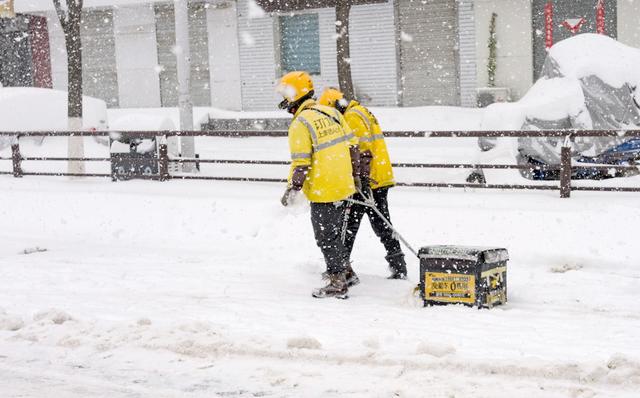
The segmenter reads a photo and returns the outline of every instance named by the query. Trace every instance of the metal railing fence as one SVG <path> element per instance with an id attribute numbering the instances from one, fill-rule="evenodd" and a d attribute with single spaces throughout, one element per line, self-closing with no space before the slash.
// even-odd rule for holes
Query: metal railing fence
<path id="1" fill-rule="evenodd" d="M 0 175 L 12 175 L 16 177 L 33 176 L 109 177 L 115 180 L 114 172 L 106 173 L 26 172 L 22 169 L 22 161 L 65 161 L 114 162 L 114 157 L 75 158 L 48 156 L 31 156 L 23 157 L 20 152 L 20 137 L 94 137 L 137 138 L 142 139 L 161 138 L 155 158 L 157 165 L 158 173 L 151 175 L 139 173 L 134 178 L 165 181 L 170 179 L 260 182 L 287 182 L 278 178 L 208 176 L 197 174 L 171 174 L 169 164 L 175 163 L 225 164 L 276 165 L 288 165 L 289 161 L 242 159 L 170 158 L 165 139 L 169 137 L 221 137 L 234 138 L 257 137 L 287 137 L 287 131 L 120 131 L 116 132 L 100 131 L 46 131 L 0 132 L 0 137 L 13 137 L 11 148 L 12 157 L 0 157 L 0 160 L 12 160 L 13 171 L 0 171 Z M 570 140 L 576 137 L 609 137 L 636 138 L 640 137 L 640 130 L 547 130 L 545 131 L 397 131 L 385 132 L 385 137 L 404 138 L 467 138 L 490 137 L 501 138 L 551 137 L 565 138 L 565 143 L 561 149 L 559 172 L 560 178 L 558 184 L 512 184 L 456 183 L 398 182 L 398 186 L 445 188 L 514 189 L 537 190 L 560 190 L 560 197 L 569 197 L 572 191 L 599 191 L 640 192 L 640 187 L 602 186 L 572 186 L 572 173 L 580 169 L 602 169 L 619 171 L 639 169 L 634 165 L 621 166 L 605 165 L 581 165 L 571 164 Z M 393 167 L 404 168 L 458 169 L 516 169 L 533 171 L 550 169 L 548 166 L 535 166 L 512 164 L 438 163 L 394 163 Z"/>

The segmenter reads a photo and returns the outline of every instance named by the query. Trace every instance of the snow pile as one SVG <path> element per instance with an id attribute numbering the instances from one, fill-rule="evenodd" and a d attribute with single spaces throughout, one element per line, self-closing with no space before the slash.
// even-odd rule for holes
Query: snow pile
<path id="1" fill-rule="evenodd" d="M 140 114 L 134 113 L 129 113 L 116 118 L 110 122 L 110 129 L 116 131 L 151 131 L 176 130 L 177 126 L 171 118 L 161 113 L 144 113 Z"/>
<path id="2" fill-rule="evenodd" d="M 555 60 L 563 76 L 578 79 L 593 75 L 597 76 L 610 86 L 619 88 L 626 83 L 633 87 L 637 87 L 640 83 L 640 49 L 627 46 L 608 36 L 591 33 L 584 33 L 559 42 L 550 49 L 549 56 Z"/>
<path id="3" fill-rule="evenodd" d="M 266 16 L 267 15 L 265 11 L 259 6 L 255 0 L 248 0 L 247 4 L 248 10 L 248 18 L 251 19 L 262 18 Z"/>
<path id="4" fill-rule="evenodd" d="M 37 322 L 42 322 L 43 324 L 50 323 L 60 325 L 68 321 L 74 320 L 71 316 L 64 311 L 57 309 L 48 309 L 39 312 L 34 315 L 33 320 Z"/>
<path id="5" fill-rule="evenodd" d="M 370 107 L 372 111 L 385 131 L 408 130 L 412 131 L 477 130 L 485 110 L 484 109 L 437 106 L 427 106 L 423 107 Z M 175 126 L 179 126 L 179 113 L 178 108 L 124 108 L 107 110 L 111 129 L 118 130 L 112 126 L 133 126 L 122 129 L 131 130 L 154 130 L 158 119 L 169 118 Z M 209 107 L 194 107 L 194 126 L 199 126 L 211 119 L 290 119 L 291 115 L 285 111 L 280 110 L 268 111 L 235 111 Z"/>
<path id="6" fill-rule="evenodd" d="M 424 107 L 399 107 L 395 108 L 387 107 L 372 107 L 371 110 L 378 120 L 381 126 L 384 131 L 458 131 L 477 130 L 485 110 L 484 109 L 451 107 L 443 106 L 426 106 Z"/>
<path id="7" fill-rule="evenodd" d="M 627 84 L 632 90 L 640 84 L 640 50 L 622 44 L 607 36 L 595 34 L 582 34 L 559 42 L 550 49 L 543 72 L 544 76 L 539 79 L 521 100 L 513 103 L 499 103 L 488 106 L 481 122 L 481 128 L 489 130 L 515 130 L 537 128 L 527 122 L 534 120 L 549 121 L 567 120 L 567 126 L 553 126 L 559 128 L 594 128 L 595 122 L 604 123 L 609 115 L 599 115 L 598 111 L 614 111 L 604 107 L 598 107 L 597 101 L 607 104 L 609 100 L 614 106 L 625 107 L 624 103 L 617 104 L 618 94 L 611 91 Z M 584 90 L 588 91 L 591 96 L 597 83 L 592 79 L 596 79 L 611 87 L 609 92 L 596 93 L 597 97 L 586 100 Z M 588 109 L 587 103 L 596 102 L 589 105 L 594 109 Z M 636 97 L 640 96 L 640 91 L 636 90 Z M 601 97 L 604 95 L 611 96 L 612 99 Z M 580 79 L 591 79 L 586 82 Z M 598 126 L 603 129 L 608 126 Z M 624 108 L 620 113 L 625 114 Z"/>
<path id="8" fill-rule="evenodd" d="M 110 129 L 116 131 L 167 131 L 176 130 L 177 128 L 171 117 L 160 113 L 147 113 L 139 114 L 131 113 L 122 115 L 110 123 Z M 116 132 L 110 134 L 114 140 L 111 144 L 111 153 L 126 153 L 130 151 L 129 143 L 116 141 L 121 138 Z M 155 140 L 147 139 L 143 139 L 138 142 L 135 150 L 139 153 L 146 153 L 155 150 L 157 146 Z M 175 137 L 168 138 L 169 149 L 169 153 L 175 157 L 178 153 L 179 139 Z"/>
<path id="9" fill-rule="evenodd" d="M 68 130 L 67 92 L 43 88 L 23 87 L 5 87 L 0 89 L 0 131 L 33 131 L 46 130 L 61 131 Z M 106 106 L 104 101 L 84 95 L 83 100 L 83 129 L 105 130 L 108 126 Z"/>
<path id="10" fill-rule="evenodd" d="M 534 118 L 544 120 L 556 120 L 565 118 L 569 115 L 575 119 L 584 118 L 584 123 L 591 124 L 586 110 L 583 92 L 579 83 L 576 79 L 566 78 L 554 78 L 550 79 L 540 79 L 534 84 L 523 98 L 516 102 L 510 103 L 498 103 L 492 104 L 487 107 L 482 119 L 481 130 L 520 130 L 529 118 Z"/>
<path id="11" fill-rule="evenodd" d="M 24 322 L 21 317 L 7 314 L 4 310 L 0 309 L 0 331 L 17 331 L 24 327 Z"/>

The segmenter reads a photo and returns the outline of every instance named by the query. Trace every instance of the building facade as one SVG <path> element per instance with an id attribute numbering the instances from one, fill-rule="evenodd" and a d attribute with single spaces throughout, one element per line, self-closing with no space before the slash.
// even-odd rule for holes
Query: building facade
<path id="1" fill-rule="evenodd" d="M 620 0 L 354 0 L 350 18 L 351 67 L 356 94 L 363 103 L 379 106 L 415 106 L 432 105 L 475 106 L 477 89 L 487 85 L 488 40 L 491 15 L 496 12 L 497 60 L 496 85 L 510 90 L 512 100 L 520 98 L 534 82 L 543 61 L 549 39 L 557 41 L 572 35 L 600 30 L 628 45 L 640 48 L 640 1 Z M 205 0 L 189 2 L 191 68 L 191 94 L 195 106 L 211 106 L 234 110 L 273 110 L 278 100 L 273 88 L 279 76 L 292 69 L 310 70 L 319 89 L 337 84 L 335 12 L 331 1 L 263 0 Z M 176 52 L 173 2 L 150 0 L 85 0 L 82 34 L 84 94 L 104 99 L 110 107 L 148 107 L 177 106 Z M 3 78 L 3 85 L 31 85 L 67 89 L 67 76 L 64 37 L 50 0 L 33 0 L 16 4 L 17 18 L 0 20 L 2 60 L 0 74 L 12 76 L 14 80 Z M 26 41 L 10 40 L 16 34 L 28 37 Z"/>

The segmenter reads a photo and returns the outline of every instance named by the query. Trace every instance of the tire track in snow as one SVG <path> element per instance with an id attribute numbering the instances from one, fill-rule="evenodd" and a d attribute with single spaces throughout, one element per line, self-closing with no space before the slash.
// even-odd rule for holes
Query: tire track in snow
<path id="1" fill-rule="evenodd" d="M 163 349 L 182 355 L 204 358 L 208 357 L 233 356 L 248 358 L 253 357 L 305 363 L 312 362 L 334 365 L 358 365 L 379 368 L 401 368 L 407 371 L 416 371 L 441 372 L 455 374 L 464 373 L 469 376 L 477 377 L 481 375 L 492 377 L 514 377 L 524 379 L 537 379 L 563 381 L 596 387 L 615 386 L 637 390 L 640 386 L 640 363 L 621 356 L 614 356 L 605 364 L 592 366 L 573 362 L 557 364 L 540 361 L 540 366 L 525 366 L 513 363 L 495 364 L 497 360 L 473 363 L 450 359 L 438 359 L 428 362 L 409 359 L 377 358 L 375 352 L 354 356 L 311 352 L 306 350 L 295 350 L 283 351 L 246 347 L 235 347 L 231 344 L 223 342 L 212 344 L 198 344 L 189 340 L 173 345 L 144 344 L 143 348 L 154 350 Z"/>

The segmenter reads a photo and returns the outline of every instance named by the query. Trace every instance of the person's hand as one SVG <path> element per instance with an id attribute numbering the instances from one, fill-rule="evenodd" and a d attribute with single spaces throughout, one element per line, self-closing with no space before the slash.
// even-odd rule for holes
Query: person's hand
<path id="1" fill-rule="evenodd" d="M 280 201 L 282 205 L 286 207 L 287 206 L 291 203 L 297 192 L 290 187 L 287 187 Z"/>

